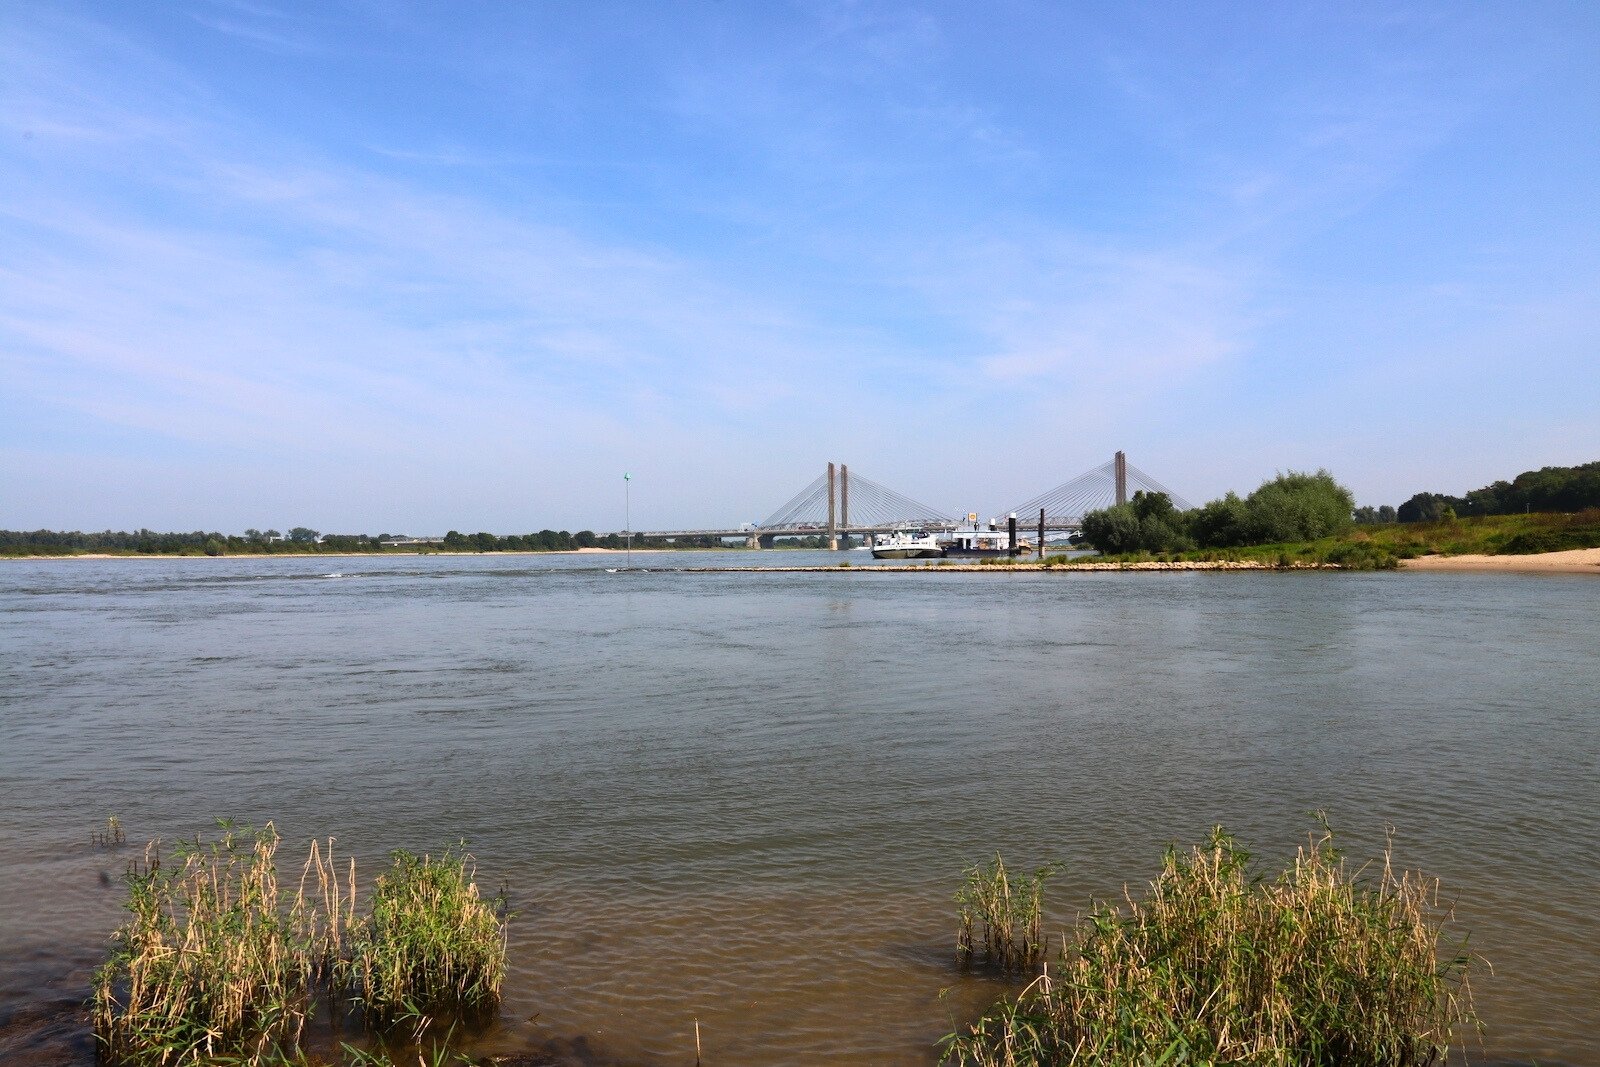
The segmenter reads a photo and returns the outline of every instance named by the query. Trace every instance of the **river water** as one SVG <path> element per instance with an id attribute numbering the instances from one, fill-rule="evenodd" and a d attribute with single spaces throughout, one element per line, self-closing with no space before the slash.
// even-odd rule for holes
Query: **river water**
<path id="1" fill-rule="evenodd" d="M 289 865 L 310 837 L 334 835 L 370 878 L 388 850 L 471 842 L 486 888 L 508 881 L 517 910 L 502 1020 L 472 1046 L 477 1053 L 543 1052 L 569 1063 L 690 1064 L 698 1019 L 707 1065 L 931 1064 L 936 1040 L 1003 990 L 953 967 L 953 894 L 964 867 L 1000 849 L 1013 865 L 1067 864 L 1050 891 L 1055 918 L 1154 873 L 1163 847 L 1225 823 L 1266 862 L 1284 863 L 1324 809 L 1354 855 L 1370 855 L 1392 824 L 1398 861 L 1441 877 L 1475 949 L 1494 965 L 1476 981 L 1489 1062 L 1600 1065 L 1600 582 L 1587 578 L 1404 573 L 1053 574 L 679 573 L 662 568 L 718 562 L 836 562 L 832 553 L 635 555 L 649 573 L 608 573 L 615 556 L 8 561 L 0 576 L 0 1063 L 93 1063 L 80 1005 L 120 910 L 122 853 L 91 848 L 89 833 L 115 812 L 135 841 L 203 833 L 217 816 L 278 825 Z"/>

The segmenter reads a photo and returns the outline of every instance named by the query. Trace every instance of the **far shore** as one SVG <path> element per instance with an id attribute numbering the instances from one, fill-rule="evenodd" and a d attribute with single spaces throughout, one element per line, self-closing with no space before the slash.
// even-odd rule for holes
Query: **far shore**
<path id="1" fill-rule="evenodd" d="M 491 552 L 423 551 L 318 552 L 224 553 L 212 556 L 203 553 L 191 554 L 108 553 L 40 554 L 0 557 L 7 560 L 35 560 L 224 559 L 323 558 L 329 559 L 437 556 L 441 557 L 482 556 L 542 556 L 588 554 L 627 554 L 631 550 L 594 547 L 586 547 L 569 550 L 499 550 Z M 631 553 L 698 552 L 718 550 L 686 547 L 682 548 L 632 548 Z"/>
<path id="2" fill-rule="evenodd" d="M 1402 561 L 1401 566 L 1405 569 L 1469 572 L 1566 573 L 1579 573 L 1600 576 L 1600 548 L 1588 548 L 1527 555 L 1493 555 L 1469 554 L 1448 556 L 1428 555 Z"/>
<path id="3" fill-rule="evenodd" d="M 685 570 L 702 573 L 715 572 L 944 573 L 1044 573 L 1156 571 L 1335 571 L 1344 569 L 1333 563 L 1296 562 L 1284 565 L 1255 560 L 1097 561 L 1085 559 L 1066 565 L 1048 566 L 1037 562 L 971 563 L 952 564 L 929 561 L 919 566 L 868 565 L 744 566 L 694 567 Z M 1424 556 L 1401 561 L 1401 569 L 1468 573 L 1581 574 L 1600 576 L 1600 547 L 1538 554 L 1516 555 L 1494 555 Z"/>
<path id="4" fill-rule="evenodd" d="M 842 570 L 935 572 L 1143 571 L 1340 570 L 1333 564 L 1297 563 L 1287 567 L 1256 561 L 1191 561 L 1091 562 L 1086 560 L 1069 565 L 1045 567 L 1036 562 L 985 564 L 970 563 L 915 566 L 863 565 L 854 562 L 850 569 L 834 565 L 694 567 L 695 571 L 834 572 Z M 1401 569 L 1424 571 L 1544 574 L 1583 574 L 1600 576 L 1600 547 L 1525 555 L 1428 555 L 1400 561 Z M 139 560 L 319 558 L 331 560 L 360 558 L 492 556 L 628 555 L 629 549 L 591 547 L 568 550 L 469 552 L 436 551 L 239 553 L 218 555 L 85 553 L 64 555 L 3 556 L 2 560 Z M 690 554 L 719 550 L 694 547 L 674 548 L 632 548 L 632 554 Z"/>

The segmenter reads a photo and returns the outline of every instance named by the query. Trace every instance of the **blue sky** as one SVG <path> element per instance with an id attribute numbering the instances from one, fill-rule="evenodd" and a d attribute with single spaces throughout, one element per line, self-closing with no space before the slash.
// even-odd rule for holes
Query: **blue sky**
<path id="1" fill-rule="evenodd" d="M 1366 503 L 1397 503 L 1421 488 L 1457 492 L 1532 467 L 1600 459 L 1600 12 L 1597 4 L 430 3 L 197 0 L 131 4 L 0 2 L 0 526 L 443 531 L 621 527 L 621 472 L 630 469 L 639 528 L 759 520 L 834 459 L 941 509 L 996 512 L 1127 450 L 1133 462 L 1192 500 L 1250 488 L 1279 469 L 1329 467 Z"/>

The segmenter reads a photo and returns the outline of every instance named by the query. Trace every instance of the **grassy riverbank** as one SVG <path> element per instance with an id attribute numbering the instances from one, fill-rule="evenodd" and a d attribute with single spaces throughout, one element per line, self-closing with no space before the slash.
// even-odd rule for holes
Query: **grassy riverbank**
<path id="1" fill-rule="evenodd" d="M 1600 547 L 1600 508 L 1571 514 L 1534 514 L 1472 517 L 1432 522 L 1356 526 L 1338 534 L 1316 540 L 1170 553 L 1142 553 L 1073 558 L 1047 557 L 1045 567 L 1092 567 L 1104 564 L 1155 562 L 1237 562 L 1279 567 L 1332 566 L 1347 570 L 1395 569 L 1403 561 L 1429 555 L 1526 555 Z"/>

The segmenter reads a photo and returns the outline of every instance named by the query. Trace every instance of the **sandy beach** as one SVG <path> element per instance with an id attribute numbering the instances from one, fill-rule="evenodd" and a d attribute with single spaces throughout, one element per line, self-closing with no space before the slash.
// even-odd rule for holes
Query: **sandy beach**
<path id="1" fill-rule="evenodd" d="M 1406 569 L 1470 572 L 1581 573 L 1600 576 L 1600 547 L 1529 555 L 1461 555 L 1449 556 L 1431 555 L 1403 561 L 1401 566 Z"/>

